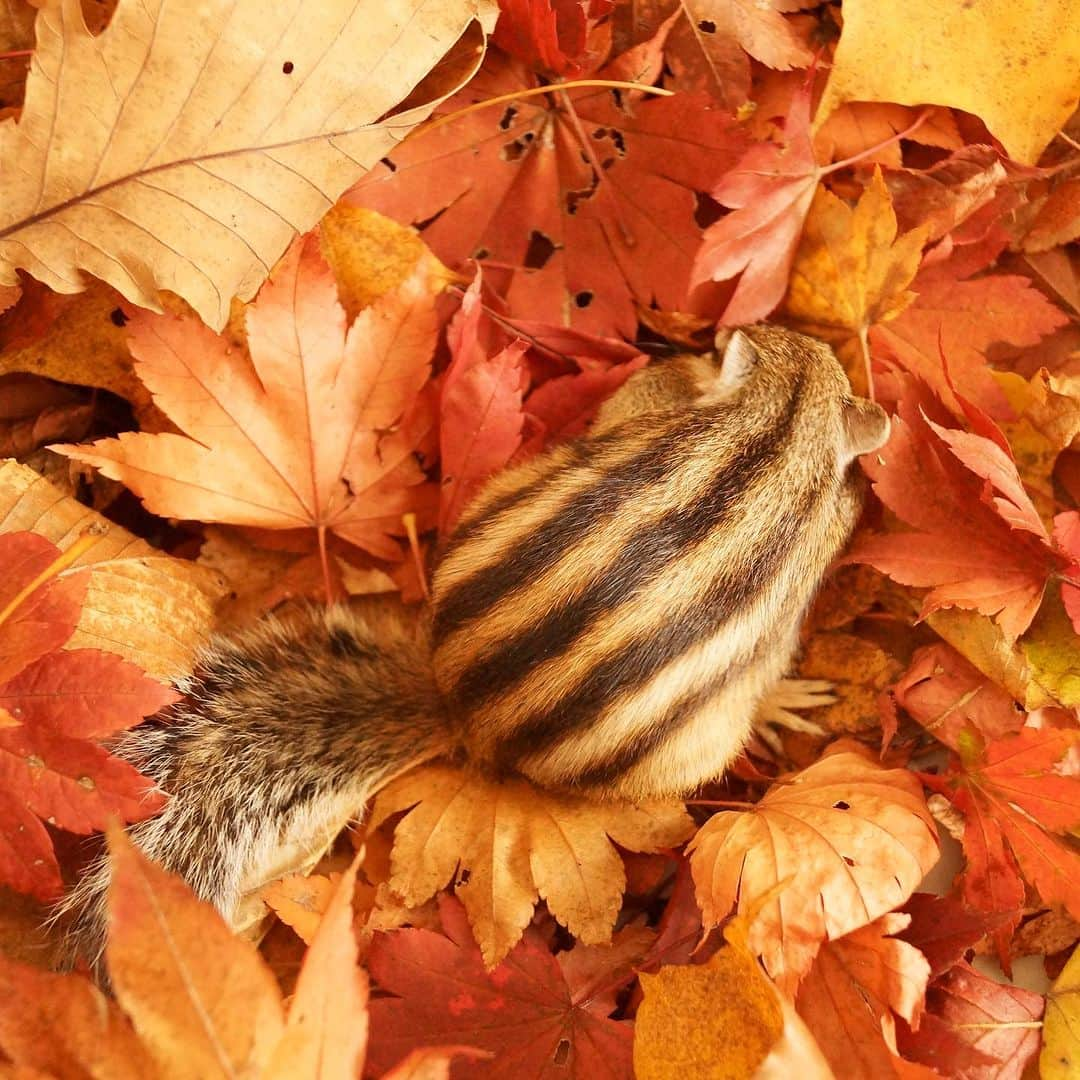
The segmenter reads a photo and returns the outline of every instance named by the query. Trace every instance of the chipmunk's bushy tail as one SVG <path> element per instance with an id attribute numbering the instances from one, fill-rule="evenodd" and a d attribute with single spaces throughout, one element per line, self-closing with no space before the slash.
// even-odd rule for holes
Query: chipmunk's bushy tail
<path id="1" fill-rule="evenodd" d="M 130 827 L 129 834 L 144 854 L 180 876 L 231 921 L 241 897 L 286 870 L 277 863 L 282 848 L 317 852 L 385 781 L 408 767 L 452 749 L 449 720 L 433 679 L 426 622 L 394 601 L 379 599 L 362 608 L 312 609 L 288 620 L 269 619 L 238 636 L 217 639 L 199 656 L 194 673 L 179 685 L 184 700 L 122 737 L 112 751 L 134 764 L 171 797 L 160 814 Z M 69 961 L 81 956 L 99 971 L 104 944 L 109 867 L 103 859 L 91 867 L 58 907 L 56 918 L 65 924 Z"/>

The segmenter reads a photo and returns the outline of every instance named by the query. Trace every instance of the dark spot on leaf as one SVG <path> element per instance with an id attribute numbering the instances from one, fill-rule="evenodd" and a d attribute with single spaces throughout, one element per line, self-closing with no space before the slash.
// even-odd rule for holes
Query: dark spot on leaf
<path id="1" fill-rule="evenodd" d="M 528 141 L 523 138 L 518 138 L 504 145 L 499 154 L 504 161 L 515 162 L 521 159 L 525 154 L 528 148 Z"/>
<path id="2" fill-rule="evenodd" d="M 855 867 L 856 865 L 855 861 L 846 855 L 842 857 L 845 863 L 850 867 Z"/>
<path id="3" fill-rule="evenodd" d="M 833 809 L 843 810 L 849 810 L 851 805 L 842 800 L 838 800 L 837 802 L 833 804 Z"/>
<path id="4" fill-rule="evenodd" d="M 722 217 L 726 212 L 722 206 L 707 193 L 695 193 L 696 202 L 694 212 L 694 221 L 699 228 L 706 229 Z"/>
<path id="5" fill-rule="evenodd" d="M 294 69 L 294 65 L 292 61 L 287 61 L 283 63 L 282 69 L 283 73 L 287 75 L 292 73 Z"/>
<path id="6" fill-rule="evenodd" d="M 491 251 L 485 247 L 481 246 L 481 247 L 476 248 L 472 254 L 472 258 L 476 260 L 481 260 L 490 257 Z"/>
<path id="7" fill-rule="evenodd" d="M 508 130 L 517 114 L 517 108 L 513 106 L 508 106 L 499 122 L 499 127 L 503 130 Z"/>
<path id="8" fill-rule="evenodd" d="M 111 311 L 109 317 L 111 322 L 118 327 L 124 327 L 130 319 L 121 308 L 117 307 Z"/>
<path id="9" fill-rule="evenodd" d="M 717 28 L 715 22 L 711 20 L 699 20 L 698 24 L 698 29 L 707 34 L 714 34 Z"/>
<path id="10" fill-rule="evenodd" d="M 380 159 L 380 163 L 384 165 L 390 172 L 397 172 L 397 167 L 389 157 L 385 157 Z"/>
<path id="11" fill-rule="evenodd" d="M 536 270 L 542 269 L 549 260 L 556 249 L 556 245 L 544 234 L 537 230 L 531 230 L 529 244 L 525 254 L 524 263 L 525 267 Z"/>
<path id="12" fill-rule="evenodd" d="M 569 1058 L 570 1048 L 570 1041 L 564 1038 L 560 1040 L 553 1057 L 553 1065 L 557 1067 L 561 1067 L 565 1065 Z"/>
<path id="13" fill-rule="evenodd" d="M 462 886 L 468 884 L 471 876 L 471 871 L 467 868 L 462 868 L 459 873 L 457 879 L 457 885 Z"/>
<path id="14" fill-rule="evenodd" d="M 574 304 L 580 309 L 585 309 L 590 305 L 595 295 L 590 290 L 583 290 L 574 295 Z"/>

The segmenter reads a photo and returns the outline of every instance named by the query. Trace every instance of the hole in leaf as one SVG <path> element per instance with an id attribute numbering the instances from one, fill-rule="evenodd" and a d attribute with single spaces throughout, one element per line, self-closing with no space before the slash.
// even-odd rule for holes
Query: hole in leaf
<path id="1" fill-rule="evenodd" d="M 476 260 L 481 260 L 490 257 L 491 251 L 483 246 L 476 248 L 472 254 L 472 258 Z"/>
<path id="2" fill-rule="evenodd" d="M 574 295 L 574 304 L 580 309 L 585 309 L 590 305 L 594 297 L 593 291 L 583 290 Z"/>
<path id="3" fill-rule="evenodd" d="M 125 312 L 121 308 L 117 307 L 111 311 L 109 317 L 111 322 L 118 327 L 123 327 L 128 323 L 129 319 Z"/>
<path id="4" fill-rule="evenodd" d="M 704 19 L 698 21 L 698 29 L 707 34 L 714 34 L 717 28 L 715 21 Z"/>
<path id="5" fill-rule="evenodd" d="M 565 1065 L 569 1058 L 570 1048 L 570 1041 L 564 1038 L 560 1040 L 553 1057 L 553 1064 L 557 1067 L 561 1067 Z"/>
<path id="6" fill-rule="evenodd" d="M 292 61 L 287 61 L 283 63 L 282 69 L 283 73 L 287 75 L 292 73 L 294 69 L 294 65 Z"/>
<path id="7" fill-rule="evenodd" d="M 467 868 L 462 868 L 458 875 L 457 884 L 462 886 L 468 884 L 471 876 L 471 871 Z"/>
<path id="8" fill-rule="evenodd" d="M 856 865 L 855 861 L 846 855 L 842 857 L 845 863 L 850 867 L 855 867 Z"/>
<path id="9" fill-rule="evenodd" d="M 389 157 L 385 157 L 380 159 L 380 163 L 384 165 L 390 172 L 397 172 L 397 167 Z"/>
<path id="10" fill-rule="evenodd" d="M 833 809 L 843 810 L 845 811 L 851 808 L 849 804 L 842 800 L 838 800 L 837 802 L 833 804 Z"/>
<path id="11" fill-rule="evenodd" d="M 593 185 L 586 189 L 581 189 L 568 191 L 565 198 L 565 202 L 567 213 L 571 215 L 576 214 L 580 202 L 587 199 L 591 198 L 597 186 L 595 180 Z"/>
<path id="12" fill-rule="evenodd" d="M 531 230 L 529 244 L 524 257 L 524 266 L 530 269 L 538 270 L 544 267 L 556 249 L 555 244 L 544 234 L 537 230 Z"/>
<path id="13" fill-rule="evenodd" d="M 499 127 L 503 130 L 508 130 L 516 116 L 518 111 L 513 105 L 508 106 L 499 122 Z"/>
<path id="14" fill-rule="evenodd" d="M 518 138 L 511 142 L 504 145 L 500 152 L 500 156 L 504 161 L 515 162 L 519 160 L 524 156 L 528 149 L 528 142 L 522 138 Z"/>
<path id="15" fill-rule="evenodd" d="M 707 194 L 699 192 L 695 194 L 694 222 L 699 228 L 705 229 L 725 215 L 726 211 L 717 201 Z"/>
<path id="16" fill-rule="evenodd" d="M 625 138 L 620 130 L 612 128 L 609 133 L 611 139 L 615 146 L 619 156 L 624 157 L 626 153 L 626 149 Z"/>

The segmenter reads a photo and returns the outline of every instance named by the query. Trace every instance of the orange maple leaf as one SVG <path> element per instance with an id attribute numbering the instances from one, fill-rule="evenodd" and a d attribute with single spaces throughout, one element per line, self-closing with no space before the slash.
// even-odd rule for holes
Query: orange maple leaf
<path id="1" fill-rule="evenodd" d="M 63 445 L 53 448 L 126 484 L 158 515 L 277 529 L 311 528 L 335 534 L 381 558 L 399 559 L 402 514 L 433 511 L 434 494 L 413 454 L 429 436 L 434 421 L 429 396 L 420 393 L 428 377 L 437 333 L 434 297 L 422 269 L 363 312 L 348 329 L 330 269 L 321 256 L 315 233 L 296 241 L 246 314 L 250 359 L 196 320 L 138 312 L 131 321 L 131 345 L 138 374 L 151 390 L 156 403 L 187 435 L 128 433 L 84 447 Z"/>

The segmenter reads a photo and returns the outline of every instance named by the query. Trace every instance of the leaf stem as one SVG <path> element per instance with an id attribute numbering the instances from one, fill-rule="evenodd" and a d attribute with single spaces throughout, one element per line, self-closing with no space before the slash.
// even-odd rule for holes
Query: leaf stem
<path id="1" fill-rule="evenodd" d="M 673 96 L 673 92 L 666 89 L 629 81 L 589 79 L 544 85 L 501 95 L 478 102 L 418 125 L 410 133 L 409 137 L 425 134 L 474 112 L 493 106 L 564 90 L 590 87 L 635 90 L 660 96 Z"/>
<path id="2" fill-rule="evenodd" d="M 421 590 L 426 601 L 430 601 L 430 595 L 426 579 L 426 574 L 420 549 L 416 519 L 416 515 L 413 511 L 402 515 L 402 519 L 408 539 Z"/>
<path id="3" fill-rule="evenodd" d="M 336 600 L 336 592 L 331 579 L 326 537 L 326 528 L 325 524 L 319 524 L 317 528 L 318 545 L 325 592 L 328 606 Z"/>

